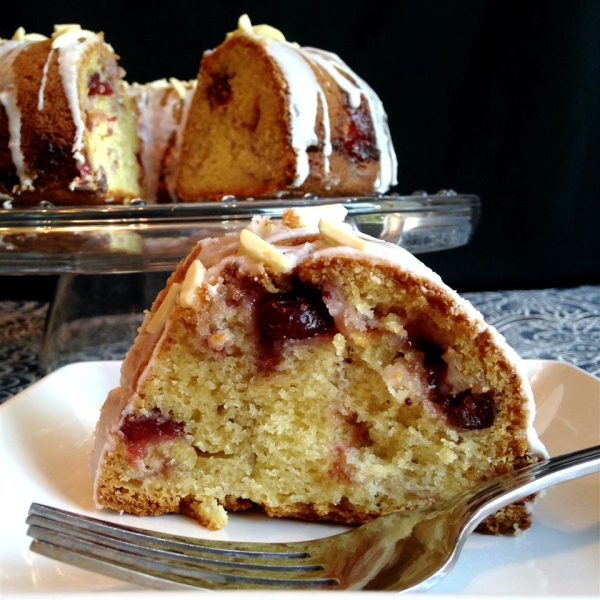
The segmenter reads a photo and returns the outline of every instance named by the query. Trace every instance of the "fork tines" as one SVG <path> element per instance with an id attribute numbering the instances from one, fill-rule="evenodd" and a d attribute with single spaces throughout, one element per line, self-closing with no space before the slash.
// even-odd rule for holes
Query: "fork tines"
<path id="1" fill-rule="evenodd" d="M 269 544 L 215 541 L 181 537 L 118 525 L 39 504 L 32 503 L 27 520 L 28 535 L 34 539 L 30 547 L 33 551 L 73 565 L 148 587 L 161 588 L 179 586 L 226 589 L 255 588 L 330 588 L 339 585 L 337 580 L 323 575 L 323 567 L 313 559 L 302 542 L 294 543 Z"/>

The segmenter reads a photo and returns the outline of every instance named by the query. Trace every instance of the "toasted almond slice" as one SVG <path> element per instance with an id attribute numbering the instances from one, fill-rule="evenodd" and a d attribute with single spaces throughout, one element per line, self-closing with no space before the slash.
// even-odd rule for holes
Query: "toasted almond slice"
<path id="1" fill-rule="evenodd" d="M 80 24 L 74 24 L 68 23 L 66 24 L 55 24 L 54 27 L 53 38 L 57 37 L 66 33 L 77 31 L 81 31 L 82 29 Z"/>
<path id="2" fill-rule="evenodd" d="M 26 33 L 25 29 L 21 26 L 17 28 L 12 37 L 13 42 L 14 41 L 20 41 L 24 40 Z"/>
<path id="3" fill-rule="evenodd" d="M 247 229 L 259 237 L 263 239 L 273 233 L 277 229 L 278 225 L 267 216 L 259 215 L 255 215 L 252 219 L 250 223 L 246 228 Z"/>
<path id="4" fill-rule="evenodd" d="M 273 40 L 281 42 L 285 42 L 286 41 L 285 37 L 281 31 L 267 24 L 261 24 L 252 27 L 254 33 L 261 36 L 273 39 Z"/>
<path id="5" fill-rule="evenodd" d="M 199 259 L 195 259 L 188 269 L 184 280 L 181 286 L 179 297 L 179 303 L 181 306 L 191 308 L 195 306 L 195 301 L 197 298 L 195 291 L 203 284 L 207 270 Z"/>
<path id="6" fill-rule="evenodd" d="M 347 209 L 340 203 L 310 207 L 296 207 L 286 210 L 283 215 L 282 220 L 285 225 L 291 228 L 310 227 L 316 227 L 322 217 L 332 222 L 343 222 L 348 213 Z"/>
<path id="7" fill-rule="evenodd" d="M 181 285 L 177 283 L 173 283 L 169 289 L 166 296 L 146 327 L 146 331 L 151 334 L 155 333 L 163 326 L 171 312 L 180 291 Z"/>
<path id="8" fill-rule="evenodd" d="M 320 232 L 327 243 L 337 246 L 346 246 L 361 250 L 366 250 L 367 246 L 367 242 L 363 239 L 358 237 L 352 230 L 346 228 L 343 224 L 329 221 L 325 219 L 321 218 L 318 225 Z"/>
<path id="9" fill-rule="evenodd" d="M 48 40 L 48 37 L 42 34 L 36 33 L 26 33 L 23 39 L 27 41 L 33 42 L 37 42 L 44 41 Z"/>
<path id="10" fill-rule="evenodd" d="M 48 39 L 47 37 L 41 34 L 35 33 L 27 33 L 23 27 L 19 27 L 15 32 L 11 40 L 18 41 L 29 41 L 31 42 L 44 41 Z"/>
<path id="11" fill-rule="evenodd" d="M 169 82 L 175 91 L 178 95 L 180 99 L 184 99 L 186 95 L 186 88 L 182 81 L 178 79 L 171 77 L 169 80 Z"/>
<path id="12" fill-rule="evenodd" d="M 240 234 L 240 245 L 242 250 L 249 256 L 263 263 L 274 271 L 280 273 L 286 272 L 292 270 L 293 266 L 293 261 L 274 246 L 261 238 L 251 231 L 247 229 L 243 229 Z"/>
<path id="13" fill-rule="evenodd" d="M 286 42 L 285 38 L 281 31 L 267 24 L 262 24 L 253 26 L 249 17 L 246 13 L 240 16 L 238 23 L 238 31 L 248 34 L 254 34 L 273 39 L 280 42 Z"/>

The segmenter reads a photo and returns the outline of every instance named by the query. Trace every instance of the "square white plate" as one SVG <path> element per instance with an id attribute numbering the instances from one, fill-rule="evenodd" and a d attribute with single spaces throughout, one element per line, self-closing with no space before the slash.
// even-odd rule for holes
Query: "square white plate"
<path id="1" fill-rule="evenodd" d="M 231 514 L 229 526 L 218 532 L 209 532 L 189 519 L 175 515 L 139 518 L 95 509 L 92 500 L 92 486 L 88 466 L 93 432 L 100 408 L 109 390 L 117 384 L 120 362 L 93 362 L 72 364 L 56 371 L 0 406 L 0 499 L 1 572 L 0 589 L 2 598 L 74 593 L 79 596 L 91 592 L 94 598 L 116 598 L 141 588 L 69 566 L 30 552 L 25 522 L 30 503 L 34 501 L 144 528 L 214 539 L 277 541 L 289 541 L 323 537 L 343 530 L 342 525 L 314 524 L 285 519 L 270 519 L 259 514 Z M 474 535 L 469 539 L 456 567 L 448 577 L 430 591 L 436 594 L 508 595 L 512 596 L 555 595 L 600 596 L 600 475 L 592 475 L 559 486 L 549 491 L 534 507 L 534 523 L 531 529 L 516 538 Z M 525 361 L 538 406 L 536 429 L 552 456 L 600 443 L 600 380 L 570 365 L 549 361 Z"/>

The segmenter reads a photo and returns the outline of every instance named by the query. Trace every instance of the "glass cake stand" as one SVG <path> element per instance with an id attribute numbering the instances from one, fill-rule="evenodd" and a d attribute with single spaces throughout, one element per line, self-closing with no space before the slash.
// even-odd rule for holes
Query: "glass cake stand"
<path id="1" fill-rule="evenodd" d="M 149 308 L 172 270 L 200 239 L 217 236 L 242 229 L 256 213 L 279 219 L 285 210 L 292 207 L 342 203 L 349 210 L 347 220 L 356 230 L 401 246 L 416 254 L 449 249 L 465 245 L 470 241 L 479 221 L 481 206 L 478 196 L 443 190 L 435 194 L 416 192 L 409 196 L 382 195 L 354 198 L 326 198 L 310 197 L 261 200 L 226 198 L 219 202 L 184 204 L 148 204 L 138 201 L 126 206 L 106 205 L 94 207 L 56 207 L 44 202 L 34 208 L 13 208 L 6 202 L 0 212 L 0 275 L 60 275 L 58 286 L 48 313 L 45 337 L 40 357 L 40 371 L 47 373 L 62 365 L 83 360 L 122 358 L 133 340 L 145 309 Z"/>

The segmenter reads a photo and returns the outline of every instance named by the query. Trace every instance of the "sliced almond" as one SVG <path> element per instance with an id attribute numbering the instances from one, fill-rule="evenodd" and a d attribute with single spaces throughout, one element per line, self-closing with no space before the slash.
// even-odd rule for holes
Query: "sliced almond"
<path id="1" fill-rule="evenodd" d="M 81 31 L 81 25 L 77 24 L 72 24 L 66 23 L 68 24 L 55 24 L 54 27 L 53 38 L 70 32 L 77 31 Z"/>
<path id="2" fill-rule="evenodd" d="M 347 215 L 348 211 L 342 204 L 332 204 L 312 207 L 297 207 L 286 210 L 283 215 L 282 222 L 287 226 L 291 228 L 310 227 L 316 227 L 322 218 L 332 222 L 343 222 Z"/>
<path id="3" fill-rule="evenodd" d="M 336 246 L 346 246 L 360 250 L 366 250 L 368 246 L 367 242 L 363 239 L 358 237 L 354 232 L 346 227 L 341 223 L 332 222 L 325 219 L 321 218 L 318 225 L 319 230 L 327 243 Z"/>
<path id="4" fill-rule="evenodd" d="M 282 42 L 286 41 L 285 37 L 281 31 L 269 25 L 265 24 L 253 26 L 253 32 L 258 35 L 272 39 L 276 41 Z"/>
<path id="5" fill-rule="evenodd" d="M 35 33 L 27 33 L 23 27 L 19 27 L 15 32 L 11 40 L 18 41 L 28 41 L 33 42 L 40 41 L 44 41 L 48 39 L 47 37 L 41 34 Z"/>
<path id="6" fill-rule="evenodd" d="M 26 34 L 25 30 L 21 25 L 14 33 L 12 37 L 12 40 L 17 41 L 22 41 L 24 38 Z"/>
<path id="7" fill-rule="evenodd" d="M 252 26 L 251 21 L 248 15 L 246 14 L 242 14 L 238 20 L 238 30 L 242 31 L 246 33 L 251 33 L 252 31 Z"/>
<path id="8" fill-rule="evenodd" d="M 238 23 L 238 31 L 248 34 L 254 34 L 269 38 L 281 42 L 286 42 L 285 38 L 281 31 L 267 24 L 262 24 L 253 26 L 249 17 L 246 13 L 240 16 Z"/>
<path id="9" fill-rule="evenodd" d="M 173 307 L 177 301 L 177 297 L 180 291 L 181 285 L 177 283 L 173 283 L 169 289 L 166 296 L 146 327 L 146 331 L 151 334 L 156 332 L 161 329 L 170 314 Z"/>
<path id="10" fill-rule="evenodd" d="M 42 34 L 34 33 L 26 33 L 23 39 L 26 41 L 33 42 L 37 42 L 44 41 L 48 40 L 48 37 Z"/>
<path id="11" fill-rule="evenodd" d="M 184 307 L 194 308 L 195 304 L 195 300 L 197 299 L 196 290 L 201 286 L 205 279 L 207 270 L 199 259 L 195 259 L 188 269 L 180 290 L 179 299 L 179 304 Z"/>
<path id="12" fill-rule="evenodd" d="M 274 246 L 247 229 L 243 229 L 240 234 L 240 247 L 247 255 L 258 261 L 263 263 L 277 273 L 289 272 L 293 267 L 293 261 Z"/>
<path id="13" fill-rule="evenodd" d="M 173 77 L 169 79 L 169 82 L 175 91 L 178 95 L 180 99 L 184 99 L 186 95 L 186 88 L 183 82 Z"/>

